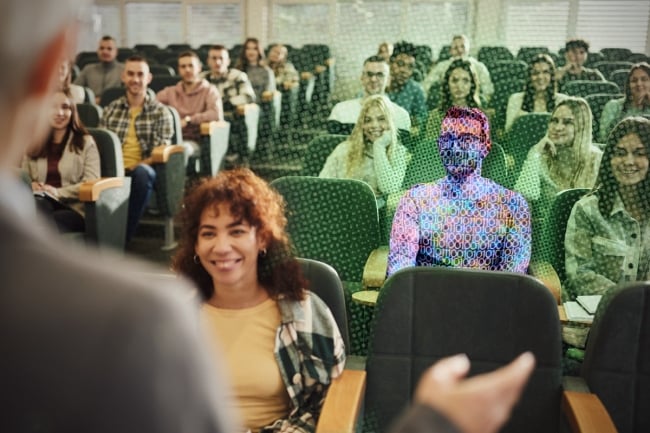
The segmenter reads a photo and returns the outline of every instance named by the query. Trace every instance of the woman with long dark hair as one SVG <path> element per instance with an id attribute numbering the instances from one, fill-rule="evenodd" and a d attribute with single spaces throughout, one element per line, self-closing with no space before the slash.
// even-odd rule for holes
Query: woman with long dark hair
<path id="1" fill-rule="evenodd" d="M 591 295 L 604 294 L 620 283 L 650 279 L 650 180 L 648 176 L 650 145 L 650 120 L 640 117 L 629 117 L 617 124 L 609 135 L 601 162 L 596 185 L 592 192 L 578 201 L 572 211 L 568 222 L 565 239 L 567 284 L 568 292 L 565 297 L 572 298 L 578 295 Z"/>
<path id="2" fill-rule="evenodd" d="M 235 64 L 235 68 L 241 70 L 247 74 L 255 92 L 256 98 L 258 103 L 264 100 L 263 96 L 264 92 L 274 92 L 276 89 L 276 84 L 275 75 L 271 69 L 267 66 L 264 60 L 264 54 L 257 38 L 247 38 Z"/>
<path id="3" fill-rule="evenodd" d="M 529 63 L 528 76 L 524 87 L 524 91 L 512 94 L 509 98 L 506 113 L 506 121 L 505 128 L 507 132 L 514 122 L 516 118 L 526 113 L 539 112 L 551 113 L 559 102 L 568 96 L 558 92 L 556 77 L 556 69 L 554 61 L 549 55 L 541 53 L 535 56 Z"/>
<path id="4" fill-rule="evenodd" d="M 459 59 L 452 62 L 446 71 L 441 84 L 441 98 L 439 106 L 430 112 L 426 126 L 426 138 L 436 140 L 440 134 L 440 128 L 442 120 L 449 109 L 453 106 L 475 108 L 481 108 L 480 94 L 478 76 L 474 67 L 469 60 Z"/>
<path id="5" fill-rule="evenodd" d="M 22 167 L 32 181 L 32 190 L 36 193 L 38 208 L 53 218 L 60 231 L 65 232 L 84 231 L 83 206 L 78 198 L 80 185 L 84 182 L 100 178 L 100 161 L 97 147 L 92 137 L 80 122 L 76 107 L 69 93 L 58 91 L 53 98 L 53 113 L 51 123 L 51 132 L 46 142 L 23 158 Z"/>
<path id="6" fill-rule="evenodd" d="M 642 62 L 634 65 L 630 70 L 625 86 L 625 97 L 608 101 L 605 106 L 601 115 L 599 137 L 600 142 L 606 142 L 608 134 L 617 123 L 626 116 L 650 116 L 650 63 Z"/>

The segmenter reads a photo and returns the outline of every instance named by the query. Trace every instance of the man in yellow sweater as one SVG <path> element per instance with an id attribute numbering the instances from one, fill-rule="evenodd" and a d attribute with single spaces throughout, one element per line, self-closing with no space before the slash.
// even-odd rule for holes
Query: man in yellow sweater
<path id="1" fill-rule="evenodd" d="M 152 192 L 157 175 L 151 165 L 151 152 L 153 147 L 170 144 L 173 133 L 173 118 L 169 109 L 146 92 L 152 78 L 147 61 L 141 56 L 133 56 L 126 60 L 122 80 L 126 88 L 125 95 L 112 102 L 104 110 L 100 126 L 111 130 L 117 134 L 122 144 L 123 156 L 126 173 L 132 180 L 128 217 L 126 238 L 127 242 L 132 238 Z"/>

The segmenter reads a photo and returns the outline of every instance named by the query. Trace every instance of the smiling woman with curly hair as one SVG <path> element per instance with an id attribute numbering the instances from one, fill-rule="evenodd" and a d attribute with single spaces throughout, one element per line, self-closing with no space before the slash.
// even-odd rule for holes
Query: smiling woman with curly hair
<path id="1" fill-rule="evenodd" d="M 263 180 L 247 169 L 220 172 L 215 178 L 206 179 L 189 192 L 185 200 L 181 218 L 182 226 L 181 245 L 173 261 L 173 269 L 191 279 L 200 290 L 204 300 L 203 314 L 216 343 L 224 354 L 235 399 L 246 429 L 256 432 L 261 430 L 307 432 L 314 431 L 326 392 L 332 380 L 342 374 L 345 358 L 343 341 L 331 312 L 320 298 L 308 291 L 285 229 L 286 223 L 283 198 Z"/>

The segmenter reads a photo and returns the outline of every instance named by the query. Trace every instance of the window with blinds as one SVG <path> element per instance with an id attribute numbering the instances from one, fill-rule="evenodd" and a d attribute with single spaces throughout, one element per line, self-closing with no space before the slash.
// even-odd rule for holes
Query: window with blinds
<path id="1" fill-rule="evenodd" d="M 650 2 L 646 0 L 606 1 L 592 0 L 588 1 L 580 0 L 578 6 L 578 16 L 575 35 L 590 41 L 590 51 L 598 51 L 603 48 L 627 48 L 634 52 L 644 52 L 646 48 L 647 33 L 650 16 Z"/>
<path id="2" fill-rule="evenodd" d="M 154 43 L 161 47 L 165 47 L 169 44 L 183 42 L 183 13 L 181 3 L 127 3 L 125 7 L 126 9 L 126 46 L 132 46 L 139 43 L 144 44 Z"/>
<path id="3" fill-rule="evenodd" d="M 204 44 L 219 44 L 229 47 L 242 42 L 245 38 L 243 32 L 242 8 L 240 2 L 235 3 L 207 4 L 190 4 L 187 8 L 187 21 L 188 41 L 194 48 Z"/>
<path id="4" fill-rule="evenodd" d="M 522 46 L 544 46 L 555 52 L 565 44 L 568 30 L 569 10 L 569 1 L 549 1 L 545 2 L 521 1 L 509 0 L 506 5 L 506 16 L 504 25 L 505 31 L 505 45 L 511 52 L 516 53 Z"/>
<path id="5" fill-rule="evenodd" d="M 431 46 L 434 51 L 434 57 L 437 57 L 442 46 L 450 44 L 453 36 L 457 34 L 468 34 L 469 12 L 470 6 L 468 1 L 460 2 L 447 2 L 415 2 L 409 5 L 407 13 L 407 24 L 404 30 L 404 38 L 417 44 Z M 422 29 L 431 29 L 423 33 Z"/>
<path id="6" fill-rule="evenodd" d="M 99 20 L 97 22 L 99 28 L 95 31 L 102 36 L 107 35 L 113 36 L 119 43 L 122 32 L 120 13 L 120 7 L 117 5 L 97 5 L 95 8 L 96 12 L 99 16 Z M 93 40 L 94 50 L 96 47 L 97 43 Z"/>
<path id="7" fill-rule="evenodd" d="M 316 3 L 310 4 L 274 4 L 272 8 L 271 27 L 270 40 L 290 44 L 299 47 L 305 44 L 314 43 L 329 44 L 330 12 L 330 5 L 327 3 L 322 4 Z"/>

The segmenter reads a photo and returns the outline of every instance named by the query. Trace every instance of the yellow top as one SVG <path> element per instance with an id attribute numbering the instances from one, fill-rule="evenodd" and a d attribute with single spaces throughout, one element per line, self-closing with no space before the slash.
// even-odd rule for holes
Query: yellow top
<path id="1" fill-rule="evenodd" d="M 129 113 L 129 123 L 124 142 L 122 147 L 124 166 L 126 168 L 132 167 L 138 164 L 142 159 L 142 151 L 135 130 L 135 119 L 142 112 L 142 107 L 135 108 L 130 108 Z"/>
<path id="2" fill-rule="evenodd" d="M 280 418 L 286 418 L 290 410 L 290 399 L 282 379 L 278 365 L 274 355 L 275 341 L 277 330 L 281 323 L 281 316 L 276 301 L 269 299 L 251 308 L 235 310 L 217 308 L 209 304 L 204 304 L 202 314 L 214 343 L 220 350 L 222 362 L 230 380 L 231 390 L 245 428 L 249 428 L 254 432 Z"/>

